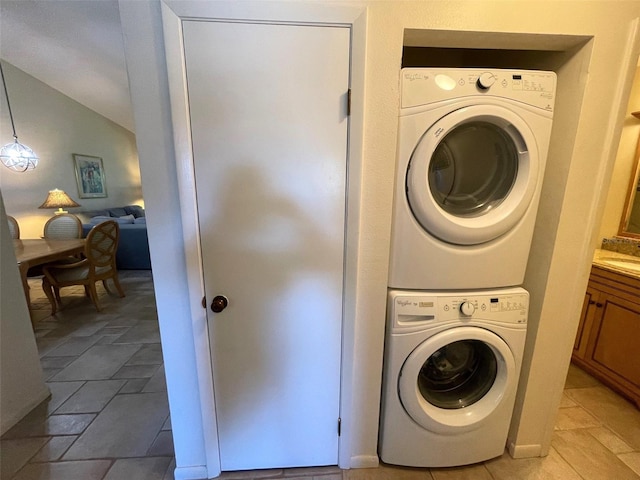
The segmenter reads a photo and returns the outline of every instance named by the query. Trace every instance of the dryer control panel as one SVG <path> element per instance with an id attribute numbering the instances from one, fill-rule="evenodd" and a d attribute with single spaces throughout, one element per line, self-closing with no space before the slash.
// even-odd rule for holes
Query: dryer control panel
<path id="1" fill-rule="evenodd" d="M 476 292 L 420 292 L 390 291 L 389 298 L 389 314 L 394 327 L 422 327 L 426 324 L 440 324 L 445 323 L 478 320 L 502 323 L 526 325 L 528 316 L 529 294 L 522 288 L 511 288 L 500 291 Z"/>
<path id="2" fill-rule="evenodd" d="M 403 68 L 401 72 L 401 108 L 407 108 L 430 104 L 434 102 L 477 95 L 518 101 L 548 112 L 553 112 L 557 77 L 555 72 L 524 70 L 490 69 L 411 68 Z"/>

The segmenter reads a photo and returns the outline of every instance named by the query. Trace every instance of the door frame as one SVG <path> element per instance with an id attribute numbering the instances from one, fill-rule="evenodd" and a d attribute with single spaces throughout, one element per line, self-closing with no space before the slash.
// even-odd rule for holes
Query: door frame
<path id="1" fill-rule="evenodd" d="M 194 171 L 182 36 L 182 21 L 195 19 L 238 22 L 342 26 L 349 27 L 351 34 L 351 113 L 349 121 L 347 160 L 344 271 L 342 327 L 342 348 L 340 394 L 341 435 L 338 440 L 338 465 L 344 469 L 352 467 L 352 440 L 354 433 L 352 398 L 358 382 L 353 373 L 356 360 L 355 338 L 357 274 L 361 201 L 361 183 L 363 164 L 365 55 L 366 51 L 366 6 L 360 4 L 346 5 L 331 5 L 300 2 L 235 2 L 228 0 L 213 3 L 185 0 L 162 0 L 161 4 L 178 184 L 189 296 L 199 390 L 208 478 L 218 476 L 221 471 L 216 419 L 210 332 L 206 312 L 201 306 L 204 288 Z"/>

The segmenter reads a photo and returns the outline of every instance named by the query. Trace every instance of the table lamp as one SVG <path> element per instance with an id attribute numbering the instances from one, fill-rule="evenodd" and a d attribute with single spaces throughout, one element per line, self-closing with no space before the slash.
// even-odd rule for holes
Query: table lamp
<path id="1" fill-rule="evenodd" d="M 69 197 L 64 191 L 57 189 L 49 191 L 48 195 L 45 201 L 37 208 L 58 208 L 54 215 L 69 213 L 62 208 L 80 207 L 80 205 Z"/>

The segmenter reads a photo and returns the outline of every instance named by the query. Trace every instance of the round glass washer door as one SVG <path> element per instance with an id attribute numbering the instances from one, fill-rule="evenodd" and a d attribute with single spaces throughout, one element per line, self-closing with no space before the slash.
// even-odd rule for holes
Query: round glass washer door
<path id="1" fill-rule="evenodd" d="M 535 193 L 539 175 L 539 162 L 535 138 L 525 121 L 511 110 L 493 105 L 475 105 L 456 110 L 439 119 L 421 138 L 411 156 L 406 179 L 407 199 L 415 218 L 426 231 L 443 241 L 454 244 L 469 245 L 485 243 L 504 234 L 514 227 L 525 213 Z"/>
<path id="2" fill-rule="evenodd" d="M 452 433 L 471 430 L 500 406 L 506 394 L 516 389 L 517 381 L 515 361 L 508 345 L 497 335 L 485 329 L 476 327 L 459 327 L 444 331 L 424 341 L 409 355 L 403 365 L 399 379 L 398 391 L 402 405 L 411 418 L 424 428 L 437 433 Z"/>

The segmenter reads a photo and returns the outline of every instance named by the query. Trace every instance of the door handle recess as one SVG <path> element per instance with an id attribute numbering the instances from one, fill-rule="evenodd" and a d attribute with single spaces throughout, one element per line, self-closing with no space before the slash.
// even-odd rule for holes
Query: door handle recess
<path id="1" fill-rule="evenodd" d="M 215 296 L 212 302 L 210 307 L 213 312 L 216 313 L 222 312 L 228 305 L 228 300 L 225 296 L 221 295 L 217 295 L 219 296 Z"/>

